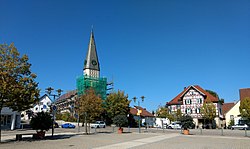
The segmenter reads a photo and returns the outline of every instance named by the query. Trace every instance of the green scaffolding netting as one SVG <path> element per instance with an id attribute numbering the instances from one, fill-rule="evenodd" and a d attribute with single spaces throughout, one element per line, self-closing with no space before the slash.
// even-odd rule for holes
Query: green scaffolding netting
<path id="1" fill-rule="evenodd" d="M 77 93 L 79 97 L 80 95 L 84 94 L 87 89 L 92 88 L 94 89 L 97 95 L 101 95 L 100 96 L 103 100 L 106 99 L 107 89 L 107 78 L 101 77 L 103 78 L 98 78 L 92 77 L 85 75 L 83 75 L 77 78 Z"/>

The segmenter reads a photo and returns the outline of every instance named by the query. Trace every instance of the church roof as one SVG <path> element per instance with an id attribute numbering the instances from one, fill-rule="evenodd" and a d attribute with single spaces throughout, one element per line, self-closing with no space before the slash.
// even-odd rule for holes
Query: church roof
<path id="1" fill-rule="evenodd" d="M 218 98 L 216 97 L 215 97 L 200 87 L 201 86 L 196 85 L 192 85 L 186 88 L 179 94 L 169 102 L 165 103 L 168 105 L 175 105 L 180 104 L 180 101 L 182 98 L 189 90 L 190 89 L 192 88 L 199 92 L 199 93 L 205 97 L 205 101 L 206 99 L 210 99 L 212 103 L 213 102 L 218 102 Z"/>
<path id="2" fill-rule="evenodd" d="M 97 54 L 96 47 L 95 43 L 93 29 L 91 32 L 89 44 L 87 53 L 86 58 L 84 62 L 84 70 L 87 69 L 97 70 L 100 71 L 99 63 Z"/>

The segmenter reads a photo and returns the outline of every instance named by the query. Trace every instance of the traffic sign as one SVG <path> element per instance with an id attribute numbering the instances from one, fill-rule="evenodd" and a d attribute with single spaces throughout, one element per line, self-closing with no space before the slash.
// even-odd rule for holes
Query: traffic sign
<path id="1" fill-rule="evenodd" d="M 57 107 L 54 105 L 53 104 L 52 110 L 55 111 L 57 110 Z"/>

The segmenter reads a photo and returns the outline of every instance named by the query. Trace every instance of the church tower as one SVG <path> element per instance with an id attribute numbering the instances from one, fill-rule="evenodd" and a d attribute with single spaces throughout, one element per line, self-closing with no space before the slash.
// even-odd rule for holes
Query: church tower
<path id="1" fill-rule="evenodd" d="M 84 64 L 83 74 L 91 77 L 98 78 L 100 77 L 100 69 L 99 64 L 98 57 L 96 49 L 95 41 L 94 36 L 93 29 L 92 29 L 90 37 L 90 41 L 89 42 L 87 54 L 85 59 Z"/>
<path id="2" fill-rule="evenodd" d="M 104 100 L 105 100 L 107 95 L 107 78 L 103 77 L 100 77 L 100 68 L 97 53 L 95 41 L 94 36 L 93 29 L 92 29 L 86 57 L 84 61 L 83 75 L 80 76 L 76 78 L 77 92 L 78 96 L 85 94 L 85 91 L 91 88 L 94 89 L 96 94 L 101 96 L 100 97 Z"/>

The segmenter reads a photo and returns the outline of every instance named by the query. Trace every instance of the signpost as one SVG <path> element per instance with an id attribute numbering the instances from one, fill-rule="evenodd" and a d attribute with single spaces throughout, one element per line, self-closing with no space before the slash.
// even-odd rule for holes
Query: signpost
<path id="1" fill-rule="evenodd" d="M 57 109 L 55 105 L 53 105 L 52 108 L 53 111 L 52 112 L 53 116 L 52 117 L 53 122 L 52 123 L 52 136 L 53 138 L 54 130 L 55 118 L 55 114 Z"/>

